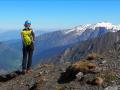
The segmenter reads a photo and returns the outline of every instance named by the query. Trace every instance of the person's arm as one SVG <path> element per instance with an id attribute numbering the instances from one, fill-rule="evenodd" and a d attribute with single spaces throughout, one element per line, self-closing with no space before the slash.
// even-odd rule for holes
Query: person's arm
<path id="1" fill-rule="evenodd" d="M 23 46 L 24 46 L 23 37 L 22 33 L 23 29 L 20 34 L 21 34 L 21 41 Z"/>
<path id="2" fill-rule="evenodd" d="M 22 30 L 20 33 L 22 41 L 23 41 L 23 39 Z"/>
<path id="3" fill-rule="evenodd" d="M 32 34 L 31 32 L 33 39 L 34 42 L 35 40 L 35 34 L 32 29 Z"/>

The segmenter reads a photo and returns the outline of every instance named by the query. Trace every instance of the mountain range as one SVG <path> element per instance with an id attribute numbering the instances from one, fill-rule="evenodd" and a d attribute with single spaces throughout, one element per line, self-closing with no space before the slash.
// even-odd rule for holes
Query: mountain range
<path id="1" fill-rule="evenodd" d="M 43 58 L 45 53 L 44 51 L 46 51 L 46 53 L 52 51 L 51 53 L 55 50 L 57 53 L 59 50 L 63 50 L 59 52 L 59 53 L 63 52 L 66 48 L 67 46 L 67 48 L 72 46 L 77 43 L 79 43 L 83 41 L 91 39 L 102 35 L 103 34 L 107 33 L 108 32 L 116 32 L 120 30 L 120 25 L 114 25 L 110 23 L 106 22 L 100 22 L 102 23 L 92 24 L 82 25 L 75 27 L 71 29 L 66 30 L 62 30 L 49 33 L 44 34 L 37 37 L 36 40 L 36 46 L 37 50 L 39 50 L 35 55 L 39 57 L 35 59 L 39 60 L 38 59 L 40 58 L 40 54 Z M 59 54 L 54 52 L 53 55 L 54 55 L 58 54 L 57 55 Z M 46 54 L 45 57 L 47 57 Z"/>
<path id="2" fill-rule="evenodd" d="M 80 42 L 82 43 L 77 43 L 73 46 L 71 48 L 67 48 L 62 55 L 60 60 L 62 61 L 66 61 L 75 62 L 77 60 L 81 60 L 79 59 L 85 58 L 86 54 L 87 56 L 88 54 L 93 52 L 99 54 L 103 56 L 106 56 L 107 54 L 107 57 L 112 56 L 110 57 L 119 58 L 120 54 L 119 56 L 120 50 L 120 33 L 119 31 L 117 32 L 109 32 L 98 37 L 84 41 Z"/>
<path id="3" fill-rule="evenodd" d="M 82 49 L 84 50 L 82 51 L 80 51 L 80 53 L 86 51 L 86 49 L 87 48 L 93 48 L 94 45 L 93 45 L 95 42 L 94 37 L 95 38 L 103 37 L 107 36 L 106 34 L 111 32 L 112 33 L 118 33 L 120 29 L 120 25 L 114 25 L 110 23 L 106 22 L 99 22 L 101 23 L 91 24 L 82 25 L 75 27 L 74 27 L 70 29 L 64 30 L 60 30 L 52 32 L 45 33 L 36 37 L 35 44 L 35 49 L 33 59 L 33 63 L 35 64 L 41 61 L 42 60 L 49 58 L 55 57 L 60 55 L 68 48 L 70 48 L 74 46 L 75 45 L 81 44 L 82 46 L 81 46 L 82 48 L 79 48 Z M 0 64 L 3 64 L 4 62 L 8 62 L 8 61 L 13 60 L 15 62 L 20 62 L 21 62 L 22 52 L 21 48 L 22 50 L 21 40 L 20 39 L 16 40 L 12 40 L 1 42 L 3 44 L 0 47 L 0 58 L 2 62 Z M 8 65 L 4 65 L 9 69 L 7 66 L 10 65 L 13 65 L 12 68 L 13 68 L 15 64 L 15 66 L 18 66 L 18 64 L 10 62 L 6 64 L 8 64 Z M 86 44 L 87 42 L 89 42 L 86 47 L 85 48 L 85 49 L 83 48 L 84 46 L 82 43 L 83 43 L 87 40 Z M 4 52 L 4 56 L 3 53 L 3 47 L 5 48 Z M 93 39 L 93 41 L 89 41 L 89 40 Z M 80 50 L 79 49 L 78 47 L 76 50 Z M 92 46 L 88 45 L 89 43 Z M 105 38 L 109 38 L 111 37 L 107 37 Z M 94 42 L 93 44 L 90 43 L 93 42 Z M 12 54 L 12 58 L 11 56 L 10 54 Z M 105 33 L 105 36 L 102 35 L 104 35 Z M 107 40 L 109 39 L 104 39 Z M 106 41 L 105 44 L 106 46 Z M 71 56 L 73 55 L 68 55 Z M 98 41 L 100 40 L 96 40 Z M 5 51 L 6 50 L 8 51 Z"/>
<path id="4" fill-rule="evenodd" d="M 12 89 L 19 90 L 68 90 L 115 90 L 119 90 L 120 84 L 120 69 L 119 71 L 120 65 L 120 31 L 116 31 L 118 32 L 110 32 L 106 33 L 94 38 L 80 42 L 75 44 L 71 47 L 67 48 L 59 57 L 46 59 L 46 63 L 39 63 L 34 67 L 32 72 L 27 73 L 23 75 L 20 71 L 15 71 L 4 75 L 0 75 L 0 90 L 14 90 Z M 56 63 L 51 63 L 51 62 L 55 62 Z"/>

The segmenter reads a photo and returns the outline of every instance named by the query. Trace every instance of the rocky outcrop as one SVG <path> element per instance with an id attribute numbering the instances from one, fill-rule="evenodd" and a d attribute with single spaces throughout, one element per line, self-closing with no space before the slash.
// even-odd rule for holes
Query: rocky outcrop
<path id="1" fill-rule="evenodd" d="M 86 55 L 88 55 L 90 53 L 95 52 L 92 54 L 97 53 L 100 55 L 106 56 L 107 54 L 107 57 L 112 57 L 119 58 L 120 50 L 120 32 L 113 33 L 109 32 L 110 33 L 107 33 L 96 38 L 90 39 L 77 44 L 72 47 L 67 49 L 68 50 L 65 50 L 64 54 L 61 55 L 61 60 L 66 61 L 72 62 L 76 62 L 76 61 L 86 57 Z M 88 56 L 88 59 L 94 59 L 96 56 L 92 57 L 89 58 Z"/>
<path id="2" fill-rule="evenodd" d="M 13 72 L 9 74 L 0 76 L 0 90 L 67 90 L 76 89 L 81 90 L 79 89 L 86 90 L 91 90 L 89 89 L 96 90 L 108 90 L 109 88 L 112 90 L 112 88 L 116 88 L 117 87 L 112 87 L 113 85 L 118 86 L 119 86 L 120 82 L 119 77 L 120 70 L 119 72 L 120 64 L 119 66 L 120 62 L 118 59 L 111 58 L 107 58 L 100 56 L 103 58 L 97 57 L 93 60 L 84 60 L 88 58 L 86 58 L 82 60 L 80 60 L 72 64 L 67 62 L 63 64 L 54 65 L 52 64 L 41 64 L 36 66 L 36 68 L 34 68 L 33 72 L 29 73 L 27 73 L 24 75 L 19 71 Z M 105 60 L 105 63 L 101 63 L 104 62 Z M 116 65 L 114 65 L 115 63 Z M 117 69 L 116 67 L 117 66 Z"/>

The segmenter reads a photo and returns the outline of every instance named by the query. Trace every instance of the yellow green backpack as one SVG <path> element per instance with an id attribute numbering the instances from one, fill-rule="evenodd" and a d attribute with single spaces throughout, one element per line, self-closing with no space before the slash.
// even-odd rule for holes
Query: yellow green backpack
<path id="1" fill-rule="evenodd" d="M 32 41 L 32 34 L 31 36 L 32 30 L 24 30 L 21 32 L 22 40 L 23 38 L 23 42 L 27 47 L 27 45 L 31 45 Z"/>

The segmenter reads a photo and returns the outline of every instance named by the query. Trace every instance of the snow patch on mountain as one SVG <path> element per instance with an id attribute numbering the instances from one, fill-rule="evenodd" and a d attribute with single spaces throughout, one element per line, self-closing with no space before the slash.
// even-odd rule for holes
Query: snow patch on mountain
<path id="1" fill-rule="evenodd" d="M 96 29 L 96 27 L 105 27 L 107 29 L 111 29 L 115 26 L 111 24 L 113 23 L 105 22 L 101 22 L 99 23 L 98 23 L 94 25 L 93 24 L 93 29 Z"/>
<path id="2" fill-rule="evenodd" d="M 116 32 L 120 30 L 120 25 L 113 25 L 112 23 L 106 22 L 99 22 L 101 23 L 91 24 L 81 25 L 73 28 L 71 29 L 65 30 L 63 31 L 65 34 L 74 33 L 77 35 L 81 35 L 84 31 L 89 30 L 93 30 L 93 31 L 97 29 L 97 28 L 101 28 L 101 27 L 106 29 L 107 30 L 111 32 Z"/>
<path id="3" fill-rule="evenodd" d="M 81 34 L 90 26 L 91 26 L 91 24 L 87 24 L 85 25 L 81 25 L 68 30 L 65 30 L 64 33 L 67 34 L 71 33 L 76 32 L 76 35 L 80 35 Z"/>

